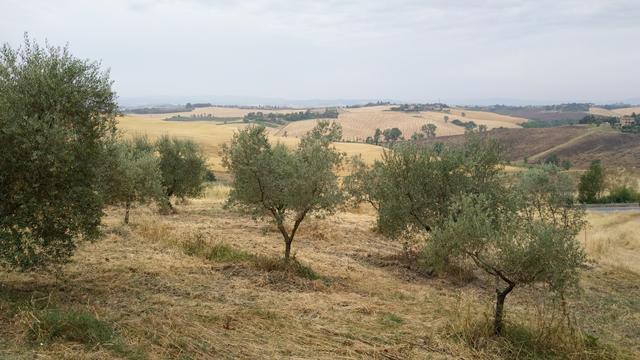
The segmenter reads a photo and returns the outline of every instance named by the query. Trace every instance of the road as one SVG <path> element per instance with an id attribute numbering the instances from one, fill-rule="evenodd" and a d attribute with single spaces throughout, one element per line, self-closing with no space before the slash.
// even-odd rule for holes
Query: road
<path id="1" fill-rule="evenodd" d="M 637 204 L 624 204 L 626 205 L 608 206 L 605 205 L 601 206 L 587 206 L 587 211 L 594 212 L 604 212 L 627 211 L 640 211 L 640 206 Z"/>

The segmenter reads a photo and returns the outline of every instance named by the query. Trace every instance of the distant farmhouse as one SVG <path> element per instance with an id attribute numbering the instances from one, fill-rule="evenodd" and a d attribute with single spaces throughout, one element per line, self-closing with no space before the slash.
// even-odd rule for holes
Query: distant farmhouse
<path id="1" fill-rule="evenodd" d="M 625 115 L 626 116 L 622 116 L 619 120 L 619 123 L 621 127 L 634 126 L 635 124 L 635 118 L 631 116 Z"/>

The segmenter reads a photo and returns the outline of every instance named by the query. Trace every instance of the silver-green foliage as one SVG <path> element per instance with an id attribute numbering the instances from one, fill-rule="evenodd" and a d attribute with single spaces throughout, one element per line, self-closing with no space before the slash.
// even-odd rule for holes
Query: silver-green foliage
<path id="1" fill-rule="evenodd" d="M 204 181 L 207 169 L 205 159 L 199 146 L 193 140 L 174 138 L 167 136 L 163 136 L 156 141 L 155 148 L 159 155 L 162 178 L 162 185 L 165 192 L 166 201 L 163 203 L 172 210 L 173 210 L 170 200 L 173 196 L 180 198 L 193 197 L 201 195 L 204 188 Z"/>
<path id="2" fill-rule="evenodd" d="M 93 238 L 97 236 L 104 202 L 100 193 L 99 170 L 105 157 L 107 145 L 114 140 L 117 109 L 116 96 L 112 89 L 108 73 L 100 70 L 100 64 L 72 57 L 68 49 L 49 46 L 41 47 L 26 37 L 22 47 L 15 49 L 5 44 L 0 50 L 0 215 L 0 266 L 25 270 L 64 262 L 73 254 L 78 237 Z"/>
<path id="3" fill-rule="evenodd" d="M 125 207 L 124 223 L 128 223 L 130 206 L 137 203 L 148 203 L 154 200 L 160 200 L 165 192 L 162 186 L 162 174 L 160 170 L 160 159 L 155 156 L 153 145 L 145 138 L 137 138 L 116 143 L 110 150 L 110 154 L 105 170 L 105 196 L 108 203 Z"/>
<path id="4" fill-rule="evenodd" d="M 270 145 L 264 126 L 251 126 L 235 134 L 229 146 L 223 148 L 223 163 L 233 176 L 233 188 L 230 194 L 229 203 L 239 204 L 259 213 L 267 213 L 272 216 L 285 241 L 285 260 L 290 256 L 291 244 L 300 225 L 308 214 L 331 213 L 342 200 L 342 196 L 334 170 L 341 165 L 343 155 L 331 146 L 331 142 L 341 139 L 341 129 L 338 124 L 320 120 L 317 126 L 301 139 L 299 146 L 294 151 L 279 143 L 274 146 Z"/>
<path id="5" fill-rule="evenodd" d="M 356 202 L 364 200 L 372 204 L 377 210 L 379 231 L 393 238 L 407 233 L 428 232 L 447 218 L 449 213 L 449 205 L 453 198 L 462 194 L 476 194 L 485 193 L 492 197 L 498 184 L 502 181 L 500 174 L 502 162 L 500 147 L 497 143 L 478 133 L 469 133 L 465 144 L 458 146 L 444 146 L 440 144 L 430 147 L 424 147 L 409 143 L 398 144 L 384 153 L 381 161 L 377 161 L 371 166 L 367 166 L 357 159 L 352 161 L 354 167 L 351 175 L 345 179 L 345 185 L 351 196 Z"/>
<path id="6" fill-rule="evenodd" d="M 496 302 L 494 330 L 499 335 L 502 330 L 503 307 L 506 297 L 515 287 L 541 283 L 545 284 L 547 289 L 560 294 L 577 285 L 579 275 L 578 270 L 586 258 L 576 236 L 584 225 L 584 210 L 573 203 L 573 185 L 570 178 L 553 166 L 542 168 L 533 168 L 519 176 L 515 184 L 509 187 L 501 186 L 499 196 L 489 197 L 484 194 L 463 194 L 451 203 L 449 217 L 432 231 L 424 251 L 425 259 L 432 263 L 469 260 L 496 279 Z"/>

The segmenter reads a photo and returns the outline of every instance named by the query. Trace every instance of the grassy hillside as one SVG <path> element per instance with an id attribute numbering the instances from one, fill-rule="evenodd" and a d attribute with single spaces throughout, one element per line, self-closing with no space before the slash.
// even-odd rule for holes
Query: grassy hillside
<path id="1" fill-rule="evenodd" d="M 491 281 L 480 273 L 465 272 L 441 277 L 428 276 L 400 257 L 402 243 L 389 241 L 371 230 L 375 219 L 369 209 L 342 213 L 323 219 L 313 219 L 303 225 L 294 246 L 297 260 L 314 271 L 281 272 L 268 261 L 281 256 L 282 240 L 274 225 L 222 207 L 228 188 L 216 185 L 207 191 L 207 196 L 179 206 L 178 215 L 158 216 L 146 207 L 133 210 L 131 227 L 121 225 L 122 209 L 111 209 L 103 223 L 104 238 L 94 244 L 84 243 L 60 278 L 29 274 L 2 274 L 0 289 L 0 322 L 9 325 L 0 327 L 0 359 L 97 359 L 114 358 L 137 359 L 226 359 L 249 358 L 374 359 L 551 359 L 564 340 L 543 324 L 538 312 L 549 306 L 523 288 L 516 290 L 508 302 L 506 338 L 499 339 L 484 335 L 492 302 Z M 568 300 L 575 322 L 584 329 L 594 359 L 630 358 L 640 355 L 640 291 L 639 287 L 640 235 L 635 229 L 640 221 L 640 213 L 590 215 L 593 227 L 587 230 L 586 246 L 593 261 L 583 272 L 583 294 Z"/>
<path id="2" fill-rule="evenodd" d="M 632 169 L 640 169 L 640 135 L 634 134 L 621 133 L 609 128 L 596 128 L 585 126 L 562 126 L 564 127 L 520 129 L 496 129 L 490 132 L 492 136 L 505 146 L 507 158 L 512 161 L 521 161 L 527 156 L 530 162 L 541 160 L 550 155 L 555 154 L 561 159 L 569 159 L 575 166 L 583 168 L 588 166 L 592 160 L 601 159 L 606 166 L 613 167 L 620 166 Z M 425 142 L 440 141 L 459 142 L 463 140 L 463 136 L 453 136 L 431 140 L 425 140 Z"/>

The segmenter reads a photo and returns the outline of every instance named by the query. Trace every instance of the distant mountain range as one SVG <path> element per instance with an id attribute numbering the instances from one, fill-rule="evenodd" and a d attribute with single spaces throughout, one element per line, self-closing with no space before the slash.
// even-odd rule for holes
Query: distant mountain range
<path id="1" fill-rule="evenodd" d="M 243 96 L 202 96 L 152 96 L 122 97 L 118 99 L 120 106 L 125 108 L 159 106 L 182 105 L 186 103 L 209 103 L 217 105 L 260 106 L 301 107 L 345 106 L 372 103 L 379 101 L 397 103 L 425 103 L 442 102 L 452 105 L 480 106 L 497 105 L 495 104 L 514 106 L 537 105 L 547 105 L 571 102 L 592 102 L 598 104 L 611 104 L 620 102 L 633 105 L 640 104 L 640 97 L 625 99 L 617 101 L 540 101 L 505 98 L 465 99 L 432 99 L 428 100 L 372 99 L 291 99 Z"/>

